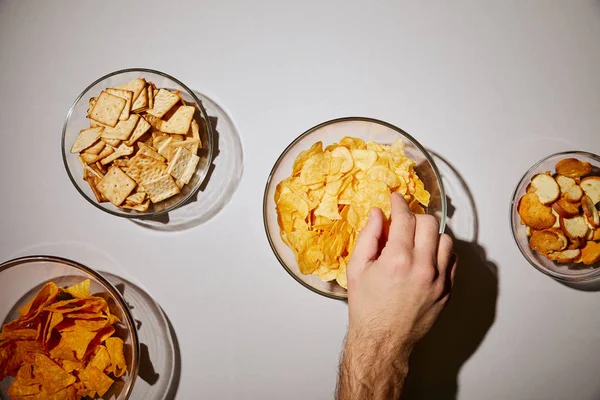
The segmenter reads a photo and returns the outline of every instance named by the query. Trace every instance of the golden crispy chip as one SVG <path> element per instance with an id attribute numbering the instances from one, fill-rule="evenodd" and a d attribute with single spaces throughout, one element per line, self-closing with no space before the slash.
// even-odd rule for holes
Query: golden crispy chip
<path id="1" fill-rule="evenodd" d="M 98 98 L 96 103 L 90 113 L 90 118 L 93 120 L 111 127 L 115 127 L 124 108 L 127 102 L 125 99 L 115 96 L 103 91 Z"/>
<path id="2" fill-rule="evenodd" d="M 75 298 L 82 299 L 91 297 L 90 290 L 90 279 L 86 279 L 75 285 L 68 287 L 64 288 L 63 291 L 70 294 Z"/>
<path id="3" fill-rule="evenodd" d="M 110 372 L 112 372 L 115 377 L 121 377 L 125 372 L 127 367 L 126 362 L 123 351 L 123 347 L 124 345 L 123 340 L 117 337 L 109 337 L 105 342 L 106 348 L 110 356 Z"/>
<path id="4" fill-rule="evenodd" d="M 95 392 L 100 396 L 104 396 L 104 395 L 112 385 L 114 381 L 95 366 L 88 365 L 84 370 L 80 372 L 79 377 L 87 389 L 89 389 Z"/>
<path id="5" fill-rule="evenodd" d="M 51 336 L 53 331 L 57 325 L 61 323 L 64 319 L 63 313 L 51 313 L 50 312 L 51 316 L 47 325 L 47 328 L 43 343 L 45 344 L 50 341 Z"/>
<path id="6" fill-rule="evenodd" d="M 35 356 L 34 369 L 36 377 L 40 380 L 43 390 L 49 394 L 53 394 L 63 389 L 76 382 L 76 377 L 63 370 L 59 365 L 46 356 L 41 354 L 36 354 Z"/>
<path id="7" fill-rule="evenodd" d="M 6 331 L 0 332 L 0 342 L 5 341 L 12 340 L 35 339 L 37 335 L 37 329 L 24 328 L 22 329 L 17 329 Z"/>
<path id="8" fill-rule="evenodd" d="M 430 196 L 414 170 L 415 163 L 405 155 L 403 143 L 398 141 L 389 146 L 371 142 L 366 143 L 361 139 L 345 137 L 337 144 L 329 145 L 324 150 L 321 142 L 317 142 L 309 149 L 300 153 L 294 162 L 292 174 L 277 185 L 274 196 L 281 236 L 285 244 L 293 250 L 301 273 L 317 275 L 323 281 L 336 280 L 340 286 L 347 287 L 346 267 L 353 250 L 357 235 L 365 224 L 372 207 L 379 207 L 389 220 L 391 209 L 390 196 L 392 192 L 401 193 L 410 204 L 412 212 L 423 213 L 430 200 Z"/>
<path id="9" fill-rule="evenodd" d="M 88 365 L 93 366 L 97 368 L 101 371 L 105 371 L 111 364 L 111 358 L 109 353 L 106 347 L 102 345 L 98 346 L 96 351 Z M 110 338 L 106 340 L 110 340 Z"/>
<path id="10" fill-rule="evenodd" d="M 73 327 L 61 332 L 61 339 L 58 345 L 50 351 L 50 357 L 57 359 L 61 359 L 74 361 L 78 360 L 82 360 L 91 341 L 96 337 L 96 333 L 78 325 L 76 319 L 76 325 Z"/>

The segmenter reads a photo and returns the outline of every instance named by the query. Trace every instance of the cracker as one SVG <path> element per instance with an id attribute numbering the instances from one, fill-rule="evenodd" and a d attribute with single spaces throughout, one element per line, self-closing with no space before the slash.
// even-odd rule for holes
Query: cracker
<path id="1" fill-rule="evenodd" d="M 199 161 L 199 157 L 188 150 L 184 148 L 179 148 L 176 153 L 169 165 L 167 172 L 172 176 L 182 182 L 186 184 L 190 181 L 196 169 L 196 167 Z"/>
<path id="2" fill-rule="evenodd" d="M 108 201 L 97 188 L 97 185 L 99 182 L 101 180 L 95 177 L 89 177 L 84 180 L 89 184 L 89 185 L 97 201 L 100 203 Z"/>
<path id="3" fill-rule="evenodd" d="M 106 145 L 105 141 L 99 140 L 96 144 L 88 148 L 83 152 L 86 153 L 98 155 L 104 148 Z"/>
<path id="4" fill-rule="evenodd" d="M 202 148 L 202 145 L 200 137 L 200 129 L 198 123 L 194 120 L 192 120 L 190 128 L 190 130 L 187 134 L 187 137 L 190 137 L 194 139 L 198 139 L 199 141 L 199 148 Z"/>
<path id="5" fill-rule="evenodd" d="M 190 128 L 193 117 L 195 111 L 195 107 L 191 106 L 180 106 L 170 119 L 168 119 L 166 123 L 162 124 L 161 131 L 168 133 L 175 134 L 186 135 Z"/>
<path id="6" fill-rule="evenodd" d="M 154 93 L 152 85 L 154 84 L 149 83 L 147 87 L 146 87 L 148 99 L 148 108 L 153 108 L 154 104 Z"/>
<path id="7" fill-rule="evenodd" d="M 139 204 L 129 203 L 125 203 L 122 207 L 122 208 L 135 210 L 140 212 L 144 212 L 148 210 L 150 205 L 150 201 L 149 199 L 144 202 Z"/>
<path id="8" fill-rule="evenodd" d="M 163 162 L 151 157 L 144 155 L 136 155 L 130 162 L 127 173 L 131 177 L 138 183 L 143 184 L 144 182 L 153 180 L 167 173 L 167 165 Z"/>
<path id="9" fill-rule="evenodd" d="M 199 146 L 199 140 L 190 138 L 183 141 L 173 141 L 169 144 L 169 148 L 168 159 L 171 160 L 176 153 L 178 148 L 185 148 L 193 154 L 197 154 Z"/>
<path id="10" fill-rule="evenodd" d="M 161 142 L 160 147 L 157 148 L 158 153 L 163 156 L 163 157 L 168 158 L 169 144 L 174 140 L 170 137 L 167 138 L 167 139 Z"/>
<path id="11" fill-rule="evenodd" d="M 166 161 L 165 157 L 164 157 L 157 152 L 154 148 L 143 143 L 139 143 L 139 150 L 137 154 L 140 155 L 146 155 L 146 156 L 154 158 L 159 161 L 164 162 Z"/>
<path id="12" fill-rule="evenodd" d="M 119 146 L 121 144 L 121 140 L 117 139 L 114 139 L 102 138 L 102 142 L 103 140 L 106 144 L 115 148 Z"/>
<path id="13" fill-rule="evenodd" d="M 81 130 L 74 142 L 71 149 L 71 153 L 78 153 L 92 146 L 100 137 L 104 129 L 103 127 L 98 127 L 96 128 L 90 128 Z"/>
<path id="14" fill-rule="evenodd" d="M 108 156 L 114 152 L 113 148 L 109 146 L 105 146 L 105 148 L 97 155 L 87 153 L 83 153 L 81 154 L 81 158 L 84 162 L 88 164 L 92 164 L 97 162 Z"/>
<path id="15" fill-rule="evenodd" d="M 135 128 L 140 118 L 140 116 L 136 114 L 131 114 L 128 120 L 124 121 L 119 121 L 113 129 L 109 127 L 104 129 L 102 133 L 102 138 L 107 139 L 128 140 Z"/>
<path id="16" fill-rule="evenodd" d="M 147 181 L 142 185 L 153 203 L 157 203 L 178 194 L 180 190 L 173 178 L 169 175 L 163 175 L 158 178 L 153 180 Z"/>
<path id="17" fill-rule="evenodd" d="M 143 203 L 146 198 L 147 194 L 146 192 L 137 192 L 127 197 L 126 202 L 132 204 L 139 204 Z"/>
<path id="18" fill-rule="evenodd" d="M 172 93 L 165 89 L 160 89 L 156 95 L 154 99 L 154 108 L 147 110 L 147 113 L 156 117 L 160 118 L 166 114 L 180 99 L 178 95 Z"/>
<path id="19" fill-rule="evenodd" d="M 127 102 L 118 120 L 128 120 L 131 110 L 133 100 L 133 91 L 129 90 L 110 88 L 106 89 L 106 91 L 111 94 L 122 98 L 126 100 Z"/>
<path id="20" fill-rule="evenodd" d="M 104 196 L 113 204 L 116 206 L 120 206 L 135 188 L 137 186 L 136 182 L 118 167 L 112 166 L 102 180 L 98 183 L 97 187 L 100 192 Z"/>
<path id="21" fill-rule="evenodd" d="M 147 92 L 146 90 L 142 90 L 140 94 L 133 104 L 132 107 L 132 111 L 135 112 L 139 112 L 144 110 L 148 108 L 148 97 Z"/>
<path id="22" fill-rule="evenodd" d="M 146 83 L 145 79 L 141 78 L 136 78 L 136 79 L 121 85 L 114 87 L 117 89 L 121 89 L 128 90 L 133 92 L 133 97 L 132 101 L 135 102 L 144 88 L 146 84 Z"/>
<path id="23" fill-rule="evenodd" d="M 145 117 L 140 117 L 135 127 L 135 128 L 126 144 L 129 146 L 131 146 L 141 137 L 146 133 L 151 126 L 144 118 Z"/>
<path id="24" fill-rule="evenodd" d="M 111 94 L 103 90 L 98 98 L 90 114 L 90 118 L 93 120 L 111 127 L 115 127 L 124 108 L 127 102 L 125 99 Z"/>
<path id="25" fill-rule="evenodd" d="M 133 152 L 133 147 L 131 146 L 127 146 L 127 145 L 123 143 L 118 147 L 116 151 L 115 151 L 110 155 L 101 160 L 101 165 L 106 165 L 124 156 L 131 155 Z"/>

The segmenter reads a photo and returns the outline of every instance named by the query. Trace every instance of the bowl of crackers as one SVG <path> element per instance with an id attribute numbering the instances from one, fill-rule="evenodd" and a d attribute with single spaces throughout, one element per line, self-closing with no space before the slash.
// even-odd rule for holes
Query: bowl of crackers
<path id="1" fill-rule="evenodd" d="M 600 156 L 582 151 L 569 151 L 551 155 L 539 161 L 526 172 L 515 189 L 511 205 L 511 226 L 514 238 L 521 252 L 530 264 L 540 271 L 560 281 L 573 282 L 587 281 L 600 276 Z"/>
<path id="2" fill-rule="evenodd" d="M 330 298 L 347 299 L 346 269 L 358 235 L 366 223 L 371 207 L 379 207 L 389 221 L 391 206 L 391 193 L 402 194 L 414 214 L 433 214 L 440 223 L 440 232 L 444 232 L 446 217 L 446 198 L 440 174 L 431 156 L 419 142 L 401 129 L 383 121 L 361 117 L 347 117 L 324 122 L 303 133 L 286 148 L 276 162 L 269 176 L 264 193 L 263 206 L 264 225 L 269 243 L 278 261 L 295 280 L 307 288 Z"/>
<path id="3" fill-rule="evenodd" d="M 51 256 L 30 256 L 9 261 L 0 265 L 0 322 L 2 326 L 0 334 L 0 398 L 23 399 L 27 398 L 46 399 L 127 399 L 132 391 L 138 372 L 139 346 L 135 322 L 122 296 L 117 289 L 96 271 L 75 262 Z"/>
<path id="4" fill-rule="evenodd" d="M 194 196 L 207 176 L 213 153 L 213 137 L 211 124 L 205 109 L 195 93 L 180 81 L 162 72 L 146 69 L 128 69 L 115 72 L 102 77 L 91 84 L 78 96 L 68 113 L 64 124 L 61 145 L 64 164 L 71 182 L 83 197 L 96 207 L 113 215 L 128 218 L 145 218 L 158 216 L 182 206 Z"/>

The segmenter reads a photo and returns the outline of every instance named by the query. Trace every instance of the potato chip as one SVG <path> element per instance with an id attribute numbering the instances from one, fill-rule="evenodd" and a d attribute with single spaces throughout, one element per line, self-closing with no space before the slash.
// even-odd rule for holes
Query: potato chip
<path id="1" fill-rule="evenodd" d="M 274 196 L 281 236 L 285 244 L 293 250 L 301 273 L 317 275 L 323 281 L 335 281 L 342 287 L 347 288 L 346 267 L 354 248 L 357 235 L 366 223 L 371 208 L 376 207 L 381 209 L 385 217 L 389 219 L 391 211 L 390 196 L 392 192 L 401 193 L 407 200 L 413 213 L 423 213 L 430 200 L 430 196 L 414 170 L 415 163 L 405 155 L 403 143 L 398 141 L 389 146 L 373 142 L 366 143 L 358 138 L 345 137 L 338 143 L 330 145 L 324 149 L 321 142 L 315 143 L 311 148 L 300 153 L 294 162 L 291 176 L 278 183 Z"/>

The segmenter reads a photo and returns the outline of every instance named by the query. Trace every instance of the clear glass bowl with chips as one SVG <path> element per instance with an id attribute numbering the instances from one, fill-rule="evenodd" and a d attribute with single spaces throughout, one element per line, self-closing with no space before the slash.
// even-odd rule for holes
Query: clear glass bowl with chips
<path id="1" fill-rule="evenodd" d="M 119 319 L 111 326 L 115 329 L 112 337 L 121 339 L 123 343 L 123 354 L 125 362 L 126 370 L 120 378 L 116 378 L 102 398 L 122 400 L 129 398 L 137 378 L 140 352 L 136 327 L 134 319 L 123 297 L 116 288 L 97 272 L 88 267 L 72 261 L 52 256 L 29 256 L 4 262 L 0 266 L 0 319 L 3 327 L 20 316 L 20 310 L 34 298 L 41 288 L 50 283 L 62 288 L 75 285 L 89 279 L 89 290 L 92 296 L 97 296 L 105 299 L 111 314 Z M 0 398 L 10 398 L 8 390 L 16 379 L 12 377 L 6 377 L 0 384 Z M 2 341 L 0 341 L 0 368 L 4 365 L 2 359 Z M 94 338 L 86 348 L 91 351 L 94 343 Z M 44 355 L 49 356 L 51 352 L 47 351 Z M 38 319 L 42 320 L 43 311 Z M 55 335 L 51 340 L 57 340 Z"/>
<path id="2" fill-rule="evenodd" d="M 92 83 L 77 97 L 66 116 L 61 140 L 62 156 L 65 168 L 71 181 L 79 193 L 89 202 L 96 207 L 112 215 L 127 218 L 153 218 L 178 208 L 190 201 L 197 193 L 208 174 L 213 155 L 213 132 L 208 115 L 201 102 L 193 91 L 180 81 L 169 75 L 159 71 L 148 69 L 137 68 L 117 71 L 104 76 Z M 121 85 L 137 78 L 142 78 L 149 82 L 153 82 L 157 88 L 162 88 L 171 91 L 178 91 L 187 105 L 196 108 L 194 119 L 198 122 L 201 147 L 198 153 L 200 159 L 194 173 L 188 183 L 182 187 L 179 194 L 157 203 L 151 203 L 147 211 L 142 211 L 118 207 L 109 202 L 98 202 L 95 195 L 90 186 L 83 178 L 83 168 L 77 154 L 72 154 L 70 150 L 80 131 L 90 126 L 90 121 L 87 117 L 90 98 L 98 96 L 103 90 Z"/>
<path id="3" fill-rule="evenodd" d="M 600 262 L 590 265 L 573 262 L 560 262 L 552 261 L 530 247 L 530 239 L 526 225 L 522 224 L 519 212 L 519 203 L 521 199 L 527 192 L 528 187 L 535 176 L 548 172 L 555 175 L 557 163 L 562 160 L 572 158 L 591 164 L 592 170 L 590 176 L 600 176 L 600 156 L 592 153 L 581 151 L 566 151 L 552 154 L 538 161 L 522 176 L 513 193 L 510 209 L 510 222 L 512 234 L 516 244 L 524 258 L 537 270 L 559 281 L 575 283 L 594 280 L 600 277 Z"/>
<path id="4" fill-rule="evenodd" d="M 372 141 L 384 145 L 389 145 L 400 139 L 404 142 L 404 150 L 407 156 L 416 162 L 415 170 L 431 195 L 430 203 L 425 212 L 436 217 L 440 225 L 440 232 L 444 232 L 446 221 L 446 197 L 440 173 L 433 159 L 426 149 L 415 139 L 410 135 L 394 125 L 379 120 L 362 117 L 346 117 L 325 122 L 306 131 L 293 141 L 278 158 L 267 180 L 263 200 L 263 215 L 265 231 L 270 245 L 276 257 L 285 270 L 299 283 L 305 287 L 324 296 L 342 300 L 347 299 L 347 291 L 334 281 L 324 282 L 316 275 L 305 275 L 301 273 L 293 252 L 281 239 L 280 230 L 274 197 L 278 183 L 290 176 L 295 159 L 301 152 L 310 148 L 315 142 L 322 141 L 324 147 L 337 142 L 347 136 L 359 138 L 367 142 Z"/>

